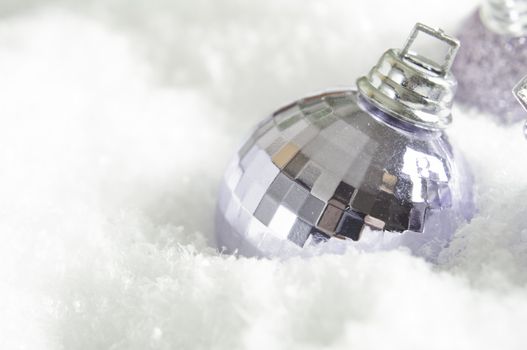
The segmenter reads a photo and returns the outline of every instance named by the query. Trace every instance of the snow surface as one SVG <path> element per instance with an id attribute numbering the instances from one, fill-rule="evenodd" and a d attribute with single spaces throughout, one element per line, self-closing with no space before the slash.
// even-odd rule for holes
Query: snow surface
<path id="1" fill-rule="evenodd" d="M 272 110 L 290 100 L 330 86 L 351 85 L 360 74 L 364 74 L 386 48 L 401 46 L 414 23 L 419 20 L 452 33 L 476 5 L 476 1 L 302 0 L 253 2 L 237 0 L 151 1 L 130 0 L 90 1 L 2 0 L 0 8 L 0 349 L 526 349 L 527 339 L 527 206 L 526 143 L 519 124 L 506 128 L 492 124 L 488 118 L 456 107 L 451 137 L 463 147 L 477 177 L 478 216 L 460 231 L 437 267 L 402 252 L 332 255 L 286 261 L 242 259 L 218 255 L 211 243 L 216 187 L 227 161 L 251 126 Z"/>

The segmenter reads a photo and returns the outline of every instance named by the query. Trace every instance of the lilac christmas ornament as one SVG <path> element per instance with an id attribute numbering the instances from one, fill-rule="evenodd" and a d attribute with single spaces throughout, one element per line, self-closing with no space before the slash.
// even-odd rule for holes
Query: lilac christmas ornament
<path id="1" fill-rule="evenodd" d="M 388 49 L 368 74 L 357 81 L 357 89 L 339 89 L 304 98 L 283 107 L 259 124 L 229 165 L 221 186 L 216 216 L 216 235 L 219 249 L 226 252 L 259 257 L 287 256 L 324 251 L 342 251 L 350 246 L 369 251 L 407 247 L 415 254 L 433 260 L 452 237 L 455 230 L 473 216 L 472 191 L 472 178 L 458 149 L 452 146 L 443 130 L 451 121 L 451 109 L 456 82 L 449 70 L 459 45 L 456 39 L 418 23 L 403 50 Z M 411 51 L 413 44 L 419 34 L 427 34 L 436 40 L 436 44 L 448 48 L 445 56 L 436 61 Z"/>
<path id="2" fill-rule="evenodd" d="M 453 69 L 459 84 L 457 99 L 466 106 L 473 107 L 482 112 L 490 114 L 498 121 L 504 123 L 511 123 L 523 119 L 523 112 L 510 93 L 511 88 L 527 69 L 527 0 L 486 0 L 478 11 L 472 14 L 462 26 L 458 36 L 462 45 Z"/>

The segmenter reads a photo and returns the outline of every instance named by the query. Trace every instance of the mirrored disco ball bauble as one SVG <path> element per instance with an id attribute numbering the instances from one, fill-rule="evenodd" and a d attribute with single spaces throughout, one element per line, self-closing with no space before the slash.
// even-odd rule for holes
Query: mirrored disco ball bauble
<path id="1" fill-rule="evenodd" d="M 459 84 L 458 88 L 457 99 L 467 106 L 474 107 L 481 112 L 487 113 L 500 122 L 505 123 L 516 122 L 524 118 L 524 112 L 514 99 L 510 92 L 514 85 L 527 72 L 527 0 L 487 0 L 480 9 L 471 15 L 462 26 L 458 36 L 462 45 L 453 68 Z"/>
<path id="2" fill-rule="evenodd" d="M 433 260 L 451 238 L 456 228 L 470 218 L 473 212 L 471 192 L 472 181 L 459 153 L 452 147 L 442 129 L 450 120 L 450 109 L 455 82 L 448 71 L 450 63 L 440 66 L 408 50 L 418 33 L 425 32 L 450 45 L 449 61 L 457 48 L 457 42 L 442 33 L 417 24 L 404 50 L 388 50 L 368 76 L 358 80 L 358 90 L 336 90 L 302 99 L 279 110 L 259 125 L 231 162 L 222 183 L 216 217 L 216 233 L 219 248 L 230 253 L 239 253 L 246 256 L 280 257 L 324 251 L 341 251 L 352 245 L 363 250 L 378 250 L 406 246 L 416 254 Z"/>

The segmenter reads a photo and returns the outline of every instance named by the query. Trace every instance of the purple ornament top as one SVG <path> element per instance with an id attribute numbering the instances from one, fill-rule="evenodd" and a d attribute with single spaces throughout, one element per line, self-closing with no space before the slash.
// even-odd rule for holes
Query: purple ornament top
<path id="1" fill-rule="evenodd" d="M 492 114 L 498 121 L 506 124 L 516 122 L 525 118 L 525 113 L 510 92 L 515 83 L 527 72 L 527 36 L 520 36 L 493 30 L 483 21 L 479 9 L 469 17 L 462 26 L 458 36 L 462 44 L 453 67 L 453 71 L 458 81 L 458 88 L 457 97 L 458 101 L 467 106 L 475 108 L 481 112 Z"/>

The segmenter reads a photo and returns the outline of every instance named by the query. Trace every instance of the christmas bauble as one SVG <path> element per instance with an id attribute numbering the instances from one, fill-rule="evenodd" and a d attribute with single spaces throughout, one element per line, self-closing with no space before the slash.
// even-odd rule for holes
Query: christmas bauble
<path id="1" fill-rule="evenodd" d="M 458 36 L 462 44 L 455 63 L 452 69 L 459 82 L 457 98 L 460 102 L 492 116 L 497 121 L 504 123 L 511 123 L 516 122 L 524 118 L 524 112 L 514 99 L 510 92 L 513 86 L 527 70 L 527 0 L 486 0 L 481 8 L 470 16 L 462 26 Z"/>
<path id="2" fill-rule="evenodd" d="M 231 162 L 222 181 L 216 216 L 216 235 L 219 248 L 226 252 L 258 257 L 289 256 L 307 252 L 340 251 L 351 246 L 369 251 L 406 246 L 415 254 L 433 260 L 450 239 L 458 226 L 469 220 L 474 211 L 472 200 L 472 178 L 459 151 L 450 144 L 443 129 L 451 120 L 450 108 L 456 81 L 448 70 L 459 43 L 442 33 L 417 24 L 404 50 L 388 50 L 368 75 L 358 80 L 358 89 L 337 89 L 301 99 L 280 109 L 259 124 Z M 443 64 L 438 64 L 411 51 L 410 46 L 417 35 L 424 32 L 448 44 L 451 48 Z"/>

